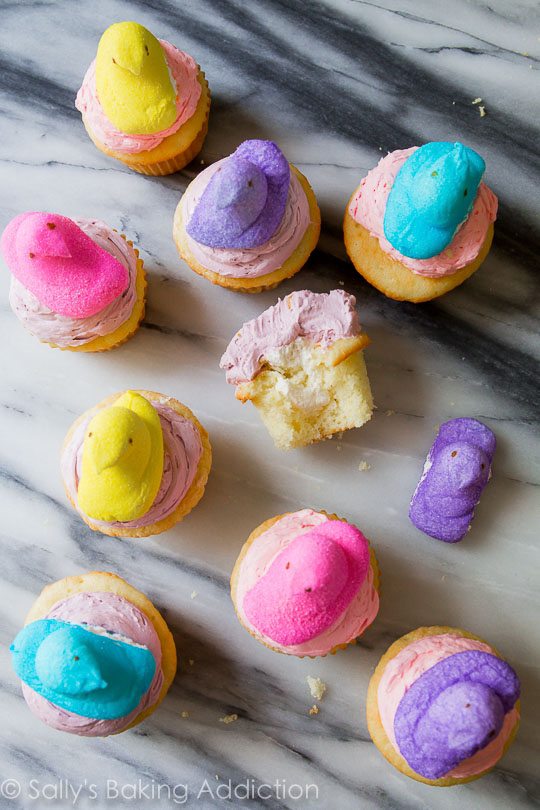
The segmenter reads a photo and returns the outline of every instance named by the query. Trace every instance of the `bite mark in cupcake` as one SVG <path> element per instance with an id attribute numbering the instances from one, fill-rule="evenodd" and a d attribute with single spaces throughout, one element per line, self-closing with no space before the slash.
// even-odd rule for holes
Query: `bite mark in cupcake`
<path id="1" fill-rule="evenodd" d="M 250 400 L 255 404 L 276 445 L 283 449 L 305 445 L 344 430 L 363 425 L 371 417 L 373 404 L 362 351 L 370 339 L 362 333 L 355 307 L 355 298 L 339 289 L 329 293 L 294 292 L 265 311 L 257 318 L 245 323 L 230 343 L 220 362 L 229 383 L 236 385 L 236 397 L 244 402 Z"/>

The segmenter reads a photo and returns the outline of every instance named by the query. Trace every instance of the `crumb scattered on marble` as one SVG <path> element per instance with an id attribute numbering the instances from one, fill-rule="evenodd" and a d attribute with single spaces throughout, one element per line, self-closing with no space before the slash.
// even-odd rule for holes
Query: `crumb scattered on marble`
<path id="1" fill-rule="evenodd" d="M 343 431 L 339 432 L 338 431 L 337 436 L 338 440 L 342 440 L 344 433 Z"/>
<path id="2" fill-rule="evenodd" d="M 225 724 L 229 724 L 234 722 L 238 719 L 238 715 L 235 713 L 227 715 L 223 717 L 219 718 L 219 721 Z"/>
<path id="3" fill-rule="evenodd" d="M 195 662 L 194 659 L 189 659 L 189 666 L 193 666 Z"/>
<path id="4" fill-rule="evenodd" d="M 198 592 L 194 590 L 195 591 L 192 591 L 190 598 L 193 599 L 198 595 Z"/>
<path id="5" fill-rule="evenodd" d="M 479 105 L 478 110 L 479 108 L 479 113 L 481 118 L 485 117 L 487 113 L 485 106 Z"/>
<path id="6" fill-rule="evenodd" d="M 340 281 L 342 280 L 338 281 L 338 282 L 340 286 L 344 286 L 344 281 Z"/>
<path id="7" fill-rule="evenodd" d="M 311 696 L 317 700 L 321 701 L 327 689 L 327 685 L 318 677 L 310 676 L 308 675 L 306 679 L 310 690 Z"/>
<path id="8" fill-rule="evenodd" d="M 185 719 L 189 718 L 189 716 L 190 716 L 188 711 L 182 711 L 181 713 L 181 717 Z"/>
<path id="9" fill-rule="evenodd" d="M 371 469 L 371 465 L 364 460 L 358 465 L 358 470 L 361 471 L 366 471 L 370 469 Z"/>
<path id="10" fill-rule="evenodd" d="M 456 101 L 452 101 L 452 105 L 456 106 L 454 105 L 456 105 Z"/>
<path id="11" fill-rule="evenodd" d="M 342 450 L 342 446 L 341 445 L 337 445 L 336 448 L 337 451 L 341 451 Z"/>
<path id="12" fill-rule="evenodd" d="M 395 414 L 395 411 L 391 409 L 388 409 L 385 413 L 386 416 L 390 416 Z"/>
<path id="13" fill-rule="evenodd" d="M 218 774 L 215 774 L 215 778 L 218 782 L 220 779 L 220 778 Z"/>
<path id="14" fill-rule="evenodd" d="M 471 103 L 474 105 L 480 104 L 481 103 L 483 99 L 480 97 L 476 97 Z"/>
<path id="15" fill-rule="evenodd" d="M 319 712 L 319 708 L 315 703 L 309 710 L 309 714 L 310 716 L 317 715 Z"/>

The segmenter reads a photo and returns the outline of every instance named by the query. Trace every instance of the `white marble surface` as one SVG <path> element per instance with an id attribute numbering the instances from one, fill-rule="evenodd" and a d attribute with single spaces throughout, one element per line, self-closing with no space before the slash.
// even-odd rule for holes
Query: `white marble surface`
<path id="1" fill-rule="evenodd" d="M 54 351 L 26 334 L 8 308 L 8 272 L 0 274 L 1 415 L 1 681 L 0 778 L 20 781 L 21 796 L 0 799 L 0 807 L 176 806 L 211 807 L 430 808 L 518 809 L 535 807 L 540 800 L 539 753 L 538 441 L 536 371 L 538 296 L 534 224 L 537 183 L 539 17 L 535 2 L 394 2 L 263 0 L 40 2 L 1 3 L 1 225 L 27 208 L 101 218 L 126 233 L 140 249 L 150 276 L 148 316 L 134 339 L 118 350 L 97 356 Z M 373 340 L 366 357 L 378 409 L 369 425 L 330 442 L 285 454 L 274 449 L 252 406 L 240 406 L 218 367 L 219 357 L 238 325 L 275 301 L 277 292 L 243 297 L 213 287 L 178 261 L 171 237 L 172 211 L 198 165 L 162 181 L 137 176 L 96 152 L 85 134 L 72 100 L 103 28 L 119 19 L 136 19 L 195 55 L 207 73 L 214 101 L 205 162 L 225 155 L 247 136 L 273 137 L 310 179 L 319 197 L 325 225 L 321 246 L 306 270 L 278 290 L 344 288 L 357 296 L 362 323 Z M 27 711 L 6 650 L 42 586 L 62 576 L 92 569 L 113 570 L 147 593 L 163 611 L 176 637 L 181 664 L 175 684 L 161 708 L 139 729 L 105 740 L 77 739 L 45 728 Z M 506 655 L 522 677 L 524 717 L 516 743 L 491 776 L 469 785 L 439 791 L 404 778 L 384 761 L 368 738 L 364 716 L 367 683 L 379 656 L 393 639 L 416 626 L 433 623 L 463 626 L 489 640 Z M 502 200 L 496 245 L 483 269 L 461 288 L 436 303 L 417 307 L 390 302 L 367 286 L 343 259 L 339 226 L 346 200 L 364 172 L 387 150 L 441 138 L 460 138 L 483 153 L 488 163 L 487 179 Z M 381 615 L 359 645 L 326 660 L 289 660 L 258 645 L 237 624 L 228 593 L 228 576 L 249 530 L 271 515 L 309 505 L 336 511 L 359 525 L 373 542 L 383 572 Z M 215 463 L 204 500 L 180 526 L 153 541 L 114 540 L 90 532 L 68 506 L 59 477 L 59 448 L 68 426 L 79 413 L 112 392 L 130 387 L 152 388 L 185 401 L 209 429 Z M 447 546 L 420 535 L 407 520 L 407 506 L 438 423 L 456 415 L 478 416 L 495 430 L 499 442 L 492 480 L 484 494 L 471 534 L 459 546 Z M 222 799 L 200 788 L 245 780 L 318 785 L 319 798 Z M 308 674 L 320 676 L 329 686 L 318 716 L 309 716 Z M 108 778 L 126 786 L 124 799 L 105 796 Z M 176 798 L 156 797 L 157 785 L 178 786 Z M 147 793 L 131 801 L 130 786 L 140 780 Z M 481 95 L 488 113 L 484 119 L 470 102 Z M 82 789 L 76 803 L 62 780 Z M 219 719 L 233 712 L 240 718 L 227 726 Z"/>

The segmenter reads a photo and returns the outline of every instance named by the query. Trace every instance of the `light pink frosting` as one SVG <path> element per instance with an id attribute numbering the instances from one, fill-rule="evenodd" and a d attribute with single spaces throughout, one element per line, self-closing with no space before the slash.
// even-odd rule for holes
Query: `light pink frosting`
<path id="1" fill-rule="evenodd" d="M 112 333 L 130 317 L 136 302 L 137 257 L 134 250 L 121 235 L 100 220 L 74 219 L 73 221 L 100 247 L 107 251 L 128 270 L 129 278 L 128 285 L 123 293 L 101 310 L 93 315 L 78 319 L 57 314 L 41 303 L 35 295 L 12 275 L 9 298 L 13 311 L 28 331 L 40 340 L 52 343 L 60 347 L 76 346 L 85 344 L 100 336 Z"/>
<path id="2" fill-rule="evenodd" d="M 236 249 L 222 248 L 211 248 L 196 241 L 186 232 L 185 237 L 191 253 L 202 266 L 222 276 L 238 278 L 255 278 L 268 274 L 281 267 L 299 245 L 310 222 L 309 204 L 303 188 L 296 175 L 291 171 L 289 190 L 283 218 L 277 230 L 267 242 L 255 248 Z M 180 205 L 184 228 L 190 220 L 199 201 L 214 174 L 228 158 L 224 158 L 205 169 L 188 186 L 181 200 Z"/>
<path id="3" fill-rule="evenodd" d="M 202 91 L 198 78 L 199 69 L 193 58 L 164 40 L 159 40 L 163 48 L 171 77 L 177 91 L 176 105 L 177 117 L 171 126 L 164 130 L 150 134 L 130 135 L 117 130 L 105 114 L 97 96 L 95 70 L 95 60 L 90 64 L 76 98 L 76 107 L 83 115 L 85 122 L 92 133 L 103 146 L 117 152 L 133 154 L 154 149 L 162 143 L 165 138 L 174 133 L 187 121 L 192 117 L 196 109 Z"/>
<path id="4" fill-rule="evenodd" d="M 236 582 L 235 606 L 242 623 L 259 639 L 274 648 L 288 654 L 299 656 L 314 656 L 325 655 L 338 645 L 348 643 L 358 637 L 374 620 L 379 610 L 379 596 L 374 584 L 373 567 L 369 566 L 367 575 L 360 588 L 348 606 L 336 619 L 331 626 L 317 636 L 300 644 L 284 646 L 260 632 L 247 618 L 244 608 L 244 603 L 246 596 L 266 573 L 276 558 L 294 540 L 329 520 L 325 515 L 310 509 L 305 509 L 297 512 L 286 514 L 252 542 L 241 563 Z"/>
<path id="5" fill-rule="evenodd" d="M 334 290 L 328 293 L 315 293 L 304 290 L 292 293 L 254 319 L 244 324 L 231 341 L 220 361 L 220 367 L 226 370 L 227 383 L 237 384 L 251 380 L 261 371 L 266 352 L 288 345 L 300 337 L 306 338 L 313 343 L 327 347 L 339 339 L 358 335 L 360 331 L 359 319 L 355 308 L 356 298 L 342 290 Z"/>
<path id="6" fill-rule="evenodd" d="M 385 237 L 383 224 L 388 196 L 401 166 L 418 147 L 402 150 L 397 150 L 382 158 L 361 182 L 351 200 L 348 210 L 352 218 L 368 230 L 371 235 L 377 238 L 383 251 L 418 275 L 435 278 L 451 275 L 474 260 L 478 256 L 490 225 L 496 219 L 498 204 L 497 197 L 484 183 L 480 184 L 473 208 L 469 216 L 459 228 L 449 246 L 439 255 L 426 259 L 416 259 L 404 256 L 395 249 Z"/>
<path id="7" fill-rule="evenodd" d="M 414 641 L 389 661 L 385 668 L 379 684 L 377 696 L 379 713 L 385 733 L 396 750 L 399 751 L 394 732 L 394 720 L 397 709 L 404 695 L 421 675 L 441 661 L 456 653 L 474 650 L 493 654 L 492 647 L 482 642 L 451 634 L 425 637 Z M 506 714 L 499 734 L 485 747 L 450 771 L 446 776 L 463 778 L 483 772 L 494 765 L 501 757 L 506 743 L 519 717 L 519 710 L 515 707 Z"/>
<path id="8" fill-rule="evenodd" d="M 145 614 L 125 598 L 111 592 L 82 592 L 56 603 L 45 618 L 52 618 L 76 624 L 86 623 L 94 630 L 110 631 L 126 640 L 148 648 L 154 656 L 156 668 L 152 683 L 136 708 L 129 715 L 112 720 L 102 720 L 80 716 L 61 708 L 50 702 L 23 683 L 22 688 L 25 699 L 32 712 L 48 725 L 56 729 L 84 736 L 105 736 L 122 731 L 142 712 L 156 703 L 163 685 L 163 673 L 161 668 L 162 656 L 161 643 L 153 625 Z"/>
<path id="9" fill-rule="evenodd" d="M 202 452 L 202 447 L 199 430 L 193 422 L 179 414 L 172 408 L 167 406 L 167 397 L 151 403 L 159 414 L 164 440 L 164 469 L 159 491 L 149 511 L 138 519 L 126 522 L 106 522 L 92 519 L 92 524 L 98 527 L 139 528 L 154 524 L 172 514 L 184 498 L 194 479 Z M 72 500 L 78 506 L 77 494 L 80 477 L 83 444 L 86 428 L 95 414 L 94 410 L 90 415 L 77 426 L 63 451 L 61 459 L 61 468 L 63 480 Z"/>

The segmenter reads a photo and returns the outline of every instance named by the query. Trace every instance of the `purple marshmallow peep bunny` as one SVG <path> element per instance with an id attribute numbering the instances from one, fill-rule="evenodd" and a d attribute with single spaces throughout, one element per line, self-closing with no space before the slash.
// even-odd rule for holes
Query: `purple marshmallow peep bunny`
<path id="1" fill-rule="evenodd" d="M 429 536 L 450 543 L 459 542 L 469 530 L 474 514 L 474 510 L 491 475 L 491 466 L 496 444 L 494 433 L 479 421 L 469 418 L 457 418 L 442 424 L 428 455 L 422 477 L 411 500 L 409 516 L 414 525 Z"/>

